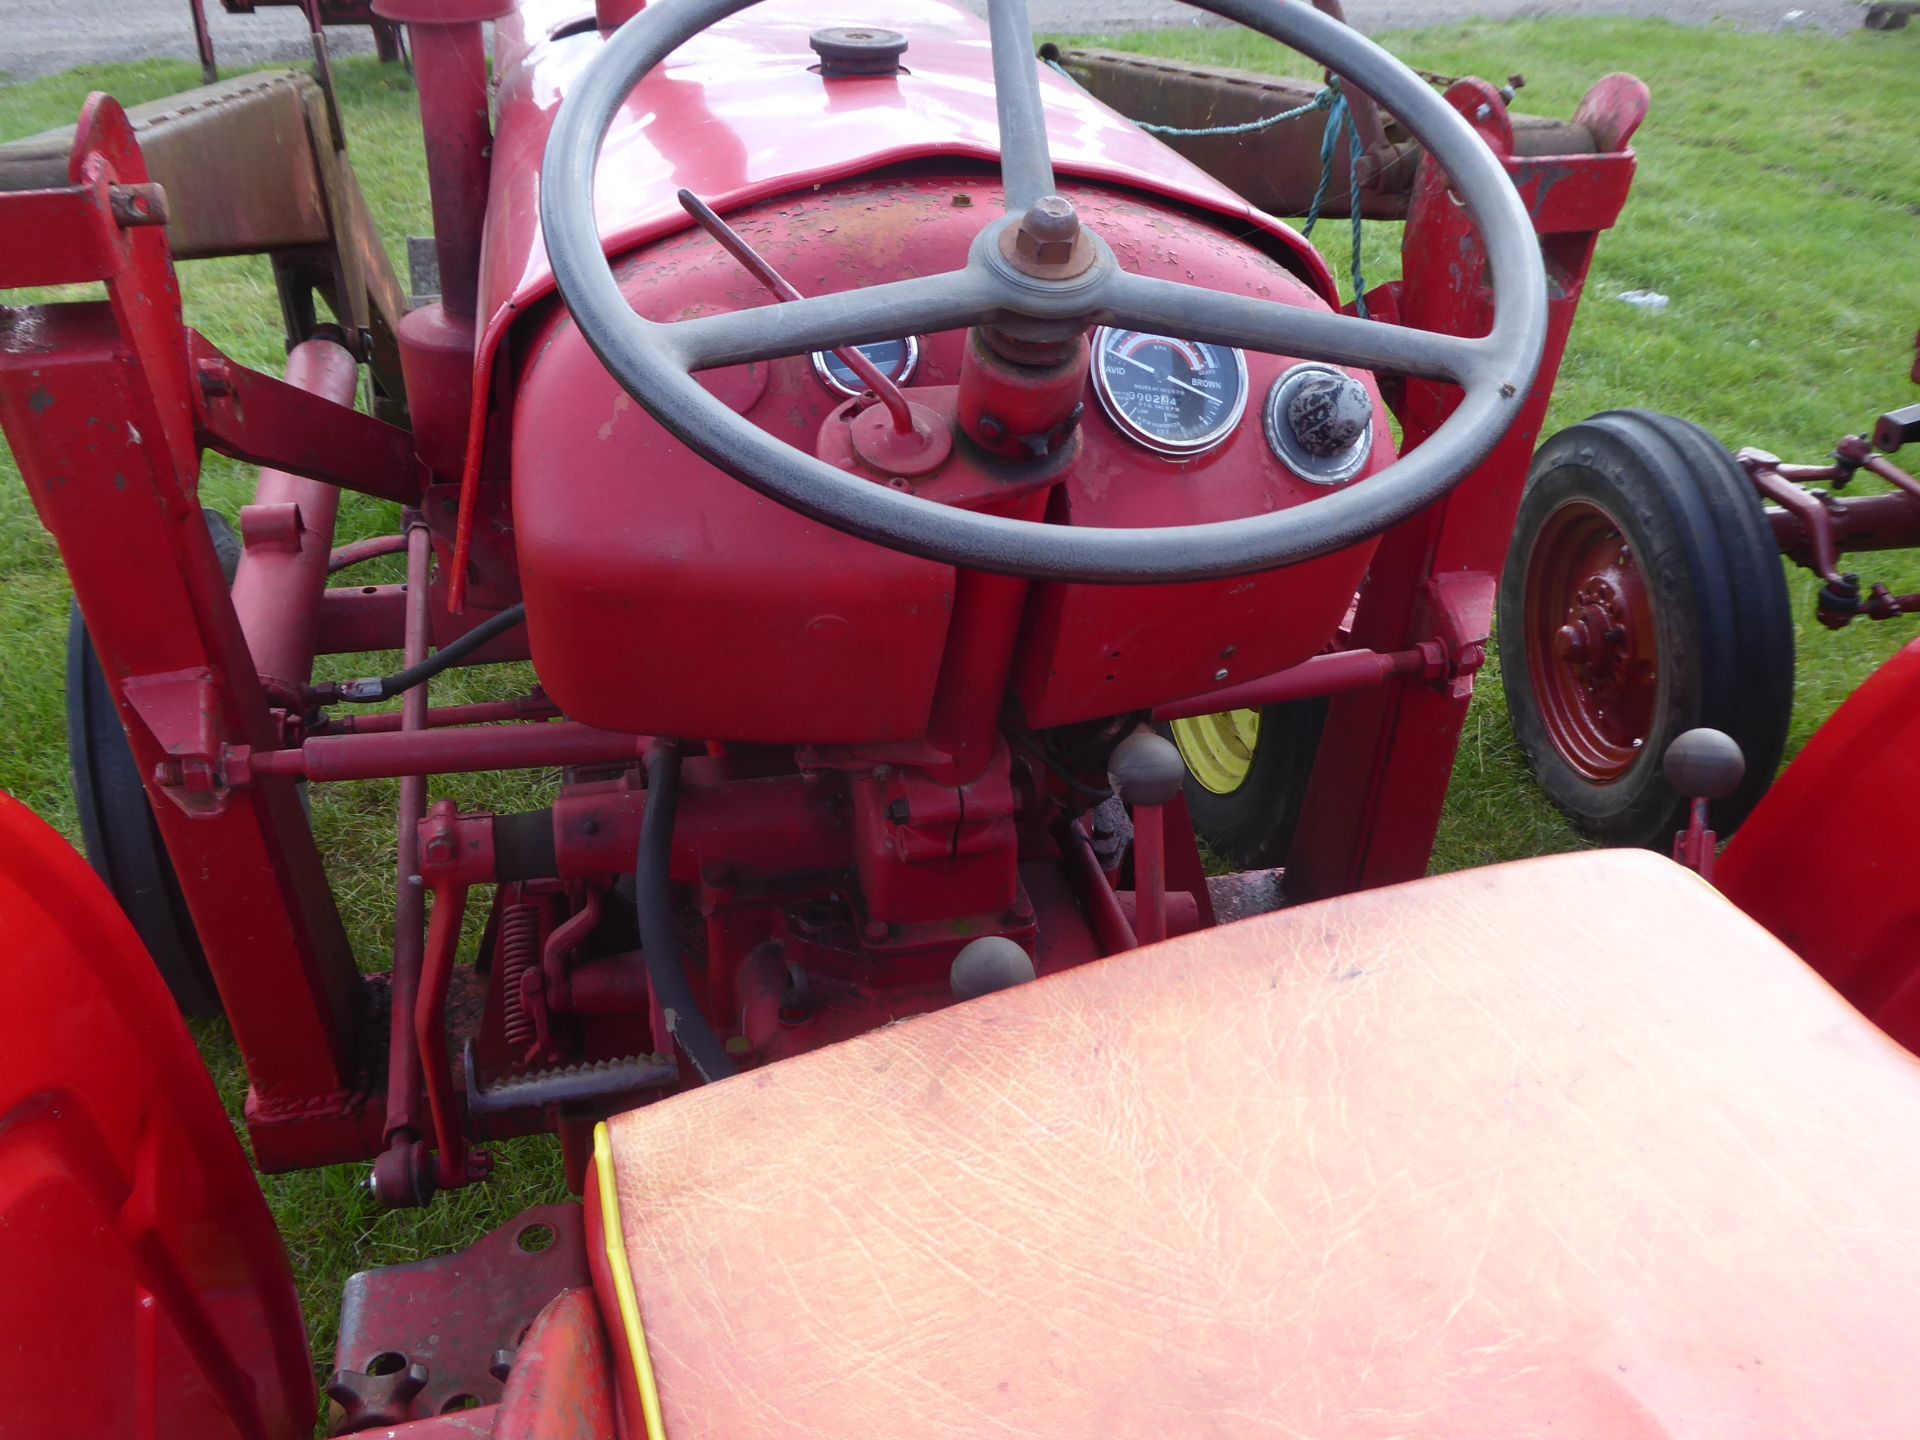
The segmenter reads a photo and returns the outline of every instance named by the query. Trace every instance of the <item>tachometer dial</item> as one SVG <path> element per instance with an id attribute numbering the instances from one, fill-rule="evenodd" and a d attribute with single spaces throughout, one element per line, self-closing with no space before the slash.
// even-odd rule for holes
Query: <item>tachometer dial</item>
<path id="1" fill-rule="evenodd" d="M 1124 433 L 1141 445 L 1164 454 L 1182 456 L 1197 454 L 1220 444 L 1240 422 L 1247 404 L 1249 382 L 1245 355 L 1237 349 L 1133 331 L 1102 327 L 1094 332 L 1092 369 L 1095 389 L 1104 410 Z"/>
<path id="2" fill-rule="evenodd" d="M 902 386 L 911 379 L 919 358 L 919 344 L 913 336 L 902 339 L 871 342 L 854 347 L 884 375 Z M 865 387 L 849 366 L 835 354 L 823 351 L 812 354 L 812 363 L 818 377 L 831 389 L 840 395 L 851 397 L 864 393 Z"/>

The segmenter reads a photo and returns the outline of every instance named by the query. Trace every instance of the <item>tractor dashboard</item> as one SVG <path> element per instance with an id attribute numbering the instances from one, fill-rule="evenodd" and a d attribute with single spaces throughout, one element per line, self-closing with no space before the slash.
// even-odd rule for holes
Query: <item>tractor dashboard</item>
<path id="1" fill-rule="evenodd" d="M 781 509 L 716 469 L 631 401 L 601 366 L 562 304 L 532 322 L 514 408 L 512 461 L 515 532 L 535 662 L 549 691 L 571 716 L 604 728 L 749 741 L 872 743 L 926 736 L 961 579 L 954 567 L 882 549 Z M 1281 357 L 1101 327 L 1068 426 L 1012 438 L 1018 458 L 992 454 L 962 436 L 937 466 L 921 470 L 865 460 L 844 434 L 870 399 L 841 358 L 818 354 L 703 371 L 703 388 L 772 436 L 882 484 L 962 507 L 1066 526 L 1145 527 L 1240 519 L 1311 501 L 1332 485 L 1358 483 L 1394 457 L 1372 378 Z M 1010 681 L 1032 724 L 1045 726 L 1119 714 L 1271 672 L 1313 656 L 1330 641 L 1371 553 L 1366 543 L 1300 566 L 1229 581 L 1141 587 L 1046 583 L 1029 586 Z M 957 171 L 868 178 L 737 210 L 726 223 L 804 296 L 831 293 L 959 268 L 983 221 L 1002 207 L 998 180 Z M 1280 260 L 1215 224 L 1116 187 L 1064 184 L 1063 191 L 1129 270 L 1323 311 L 1326 302 Z M 693 228 L 635 248 L 615 263 L 621 290 L 641 315 L 663 322 L 775 303 L 759 282 L 704 231 Z M 861 352 L 930 412 L 952 418 L 970 331 L 870 342 Z M 1300 381 L 1350 389 L 1347 427 L 1306 437 L 1333 456 L 1334 472 L 1299 443 Z M 606 636 L 619 635 L 620 664 L 607 664 Z"/>

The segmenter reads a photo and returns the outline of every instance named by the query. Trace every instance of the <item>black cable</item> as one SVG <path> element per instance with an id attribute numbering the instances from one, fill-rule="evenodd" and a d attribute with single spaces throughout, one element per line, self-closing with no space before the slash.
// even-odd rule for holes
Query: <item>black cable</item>
<path id="1" fill-rule="evenodd" d="M 735 1076 L 737 1068 L 710 1026 L 693 993 L 683 965 L 673 926 L 669 863 L 680 776 L 680 756 L 672 744 L 660 744 L 648 756 L 646 800 L 637 855 L 635 903 L 644 960 L 652 988 L 663 1009 L 670 1034 L 702 1080 L 710 1082 Z"/>
<path id="2" fill-rule="evenodd" d="M 456 664 L 473 651 L 499 635 L 525 622 L 525 605 L 521 602 L 499 612 L 416 664 L 392 675 L 348 681 L 338 686 L 338 699 L 356 703 L 372 703 L 400 694 L 421 684 Z"/>

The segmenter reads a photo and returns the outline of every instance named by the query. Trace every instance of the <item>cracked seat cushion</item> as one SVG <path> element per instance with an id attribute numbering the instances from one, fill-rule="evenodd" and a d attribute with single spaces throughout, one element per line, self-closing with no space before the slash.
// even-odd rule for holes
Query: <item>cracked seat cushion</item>
<path id="1" fill-rule="evenodd" d="M 617 1118 L 611 1132 L 621 1218 L 670 1438 L 1079 1437 L 1895 1436 L 1920 1432 L 1920 1069 L 1785 950 L 1688 872 L 1641 851 L 1539 859 L 1316 904 L 1168 942 L 923 1017 Z"/>

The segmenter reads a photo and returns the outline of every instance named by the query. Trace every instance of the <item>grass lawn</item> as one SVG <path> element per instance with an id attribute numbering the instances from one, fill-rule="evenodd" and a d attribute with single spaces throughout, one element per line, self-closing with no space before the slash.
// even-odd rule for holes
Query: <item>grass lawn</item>
<path id="1" fill-rule="evenodd" d="M 1619 228 L 1604 238 L 1549 421 L 1550 430 L 1612 405 L 1645 404 L 1698 419 L 1730 444 L 1757 443 L 1790 458 L 1817 459 L 1840 434 L 1913 397 L 1904 378 L 1920 313 L 1920 148 L 1911 144 L 1910 79 L 1920 58 L 1920 29 L 1892 34 L 1754 36 L 1654 22 L 1540 20 L 1450 27 L 1388 37 L 1395 52 L 1430 71 L 1527 76 L 1522 109 L 1567 116 L 1589 83 L 1611 70 L 1634 70 L 1653 88 L 1654 112 L 1639 138 L 1641 179 Z M 300 1277 L 318 1359 L 330 1356 L 341 1283 L 350 1271 L 456 1247 L 561 1189 L 556 1151 L 546 1140 L 501 1147 L 497 1178 L 418 1213 L 381 1213 L 359 1188 L 364 1166 L 263 1179 Z M 0 760 L 0 784 L 78 839 L 65 758 L 62 681 L 68 591 L 55 549 L 39 525 L 8 456 L 0 451 L 0 705 L 10 729 Z M 1507 728 L 1496 669 L 1484 671 L 1458 764 L 1435 867 L 1448 869 L 1574 846 L 1575 839 L 1531 789 Z M 397 264 L 406 235 L 429 232 L 414 94 L 401 71 L 352 60 L 338 67 L 351 154 Z M 382 965 L 390 952 L 393 785 L 315 788 L 314 817 L 359 955 Z M 282 347 L 268 266 L 261 260 L 201 262 L 182 271 L 188 319 L 236 359 L 277 372 Z M 1829 634 L 1812 621 L 1812 580 L 1796 571 L 1791 580 L 1801 641 L 1794 747 L 1912 630 L 1898 622 Z M 0 140 L 70 122 L 88 91 L 105 88 L 129 104 L 196 85 L 197 68 L 182 62 L 86 70 L 0 89 Z M 1243 31 L 1180 31 L 1100 42 L 1258 70 L 1310 73 L 1299 58 Z M 250 495 L 250 469 L 209 456 L 202 498 L 232 516 Z M 199 1026 L 201 1047 L 236 1110 L 245 1082 L 223 1024 Z M 462 803 L 525 807 L 528 781 L 436 783 Z M 340 540 L 393 530 L 391 507 L 350 495 L 342 509 Z M 1908 555 L 1871 558 L 1869 574 L 1903 592 L 1920 590 L 1920 564 Z M 1372 226 L 1368 281 L 1397 273 L 1397 228 Z M 499 692 L 499 677 L 465 675 L 435 691 L 449 701 Z M 1629 289 L 1655 289 L 1672 297 L 1665 313 L 1646 314 L 1611 298 Z M 1342 274 L 1343 223 L 1318 236 Z M 322 673 L 369 674 L 364 658 Z M 398 579 L 394 561 L 375 576 Z"/>

